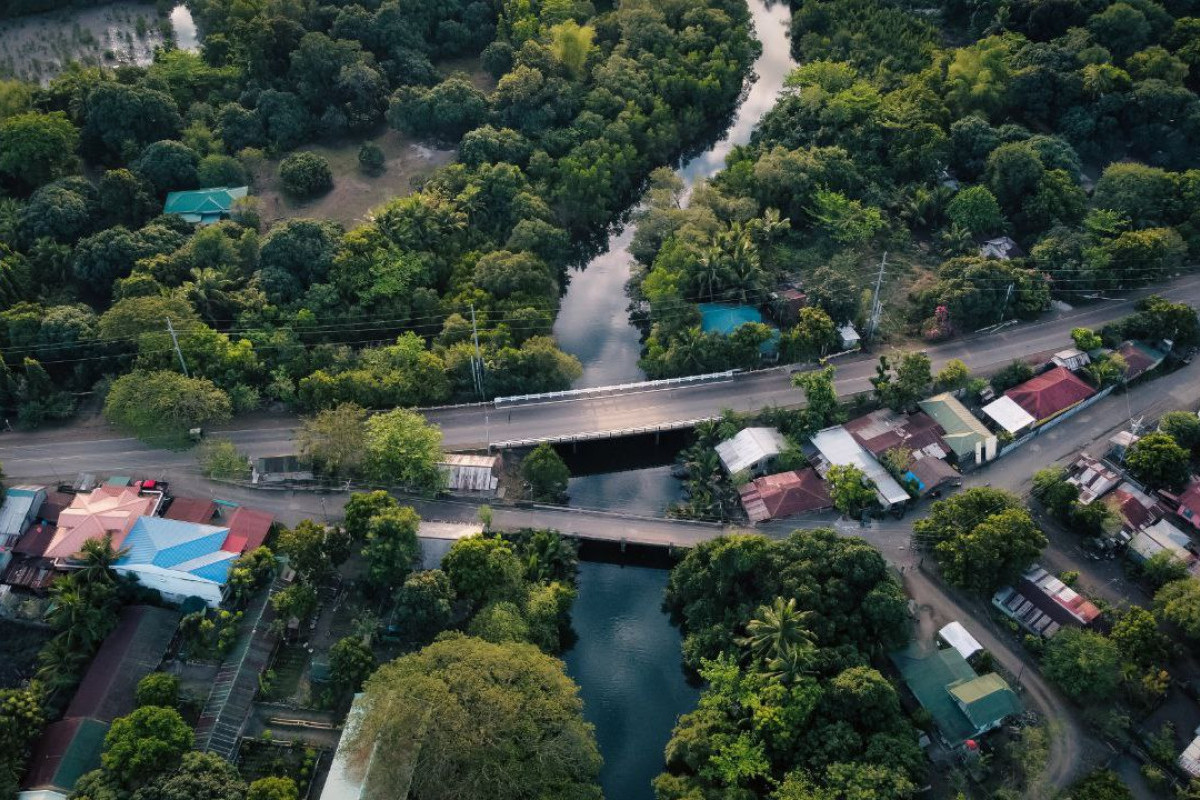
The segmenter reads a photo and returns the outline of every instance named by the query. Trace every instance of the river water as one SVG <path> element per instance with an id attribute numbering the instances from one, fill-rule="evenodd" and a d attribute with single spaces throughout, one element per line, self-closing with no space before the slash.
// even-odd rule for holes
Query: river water
<path id="1" fill-rule="evenodd" d="M 583 366 L 583 375 L 574 385 L 578 388 L 601 386 L 644 380 L 645 375 L 637 366 L 641 348 L 639 331 L 630 323 L 626 290 L 632 259 L 628 251 L 635 229 L 631 222 L 609 237 L 606 250 L 579 271 L 573 273 L 554 328 L 554 334 L 561 348 L 579 358 Z M 747 143 L 761 118 L 776 102 L 787 75 L 794 66 L 787 33 L 790 17 L 787 3 L 749 0 L 756 34 L 762 45 L 762 52 L 754 65 L 755 79 L 724 136 L 708 150 L 682 164 L 677 170 L 688 190 L 699 180 L 713 176 L 724 166 L 725 158 L 735 146 Z"/>
<path id="2" fill-rule="evenodd" d="M 681 668 L 680 634 L 660 608 L 668 574 L 666 570 L 601 563 L 582 562 L 579 570 L 578 593 L 571 618 L 579 641 L 564 657 L 568 673 L 580 684 L 585 716 L 595 727 L 604 763 L 599 780 L 607 800 L 654 800 L 650 781 L 663 770 L 663 751 L 678 716 L 695 707 L 699 692 L 687 684 Z"/>

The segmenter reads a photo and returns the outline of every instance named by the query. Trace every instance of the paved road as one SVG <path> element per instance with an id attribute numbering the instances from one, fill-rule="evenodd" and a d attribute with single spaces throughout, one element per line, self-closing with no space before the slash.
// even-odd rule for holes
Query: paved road
<path id="1" fill-rule="evenodd" d="M 445 445 L 449 450 L 482 448 L 488 442 L 557 436 L 667 424 L 681 420 L 713 417 L 724 408 L 746 411 L 798 404 L 801 394 L 791 387 L 787 370 L 770 370 L 719 383 L 595 398 L 520 405 L 498 409 L 488 406 L 430 411 L 427 416 L 442 427 Z M 193 466 L 194 454 L 155 449 L 131 438 L 123 437 L 100 422 L 27 433 L 0 434 L 0 461 L 11 478 L 55 476 L 66 480 L 81 471 L 114 472 L 118 471 L 167 472 Z M 1145 290 L 1123 299 L 1108 301 L 1007 329 L 999 333 L 963 338 L 927 349 L 936 369 L 951 358 L 961 358 L 976 372 L 992 371 L 1016 358 L 1052 352 L 1067 345 L 1070 328 L 1078 326 L 1098 327 L 1130 312 L 1134 299 L 1150 292 Z M 240 419 L 220 432 L 254 457 L 294 452 L 294 416 L 266 414 Z M 861 356 L 839 363 L 838 389 L 843 395 L 868 389 L 875 363 L 871 357 Z M 1200 306 L 1200 276 L 1185 276 L 1157 290 L 1161 295 Z"/>

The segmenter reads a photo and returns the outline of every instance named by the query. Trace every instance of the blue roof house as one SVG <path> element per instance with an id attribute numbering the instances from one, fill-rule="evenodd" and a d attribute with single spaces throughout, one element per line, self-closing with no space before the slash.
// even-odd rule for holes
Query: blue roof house
<path id="1" fill-rule="evenodd" d="M 133 575 L 144 586 L 158 590 L 169 601 L 179 603 L 190 597 L 199 597 L 212 607 L 219 605 L 228 574 L 239 553 L 222 550 L 229 533 L 228 528 L 160 518 L 142 516 L 136 521 L 121 547 L 128 552 L 113 566 L 119 573 Z"/>
<path id="2" fill-rule="evenodd" d="M 229 217 L 237 200 L 248 196 L 248 186 L 240 187 L 224 187 L 172 192 L 167 195 L 164 213 L 179 215 L 186 221 L 206 225 L 214 223 Z"/>

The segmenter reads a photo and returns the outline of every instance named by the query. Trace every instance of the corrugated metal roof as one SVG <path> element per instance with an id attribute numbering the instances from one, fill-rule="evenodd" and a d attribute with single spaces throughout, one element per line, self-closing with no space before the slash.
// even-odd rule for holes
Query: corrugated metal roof
<path id="1" fill-rule="evenodd" d="M 104 739 L 109 727 L 106 723 L 95 719 L 74 717 L 61 720 L 48 725 L 35 746 L 23 787 L 27 789 L 50 789 L 69 794 L 82 775 L 100 766 Z"/>
<path id="2" fill-rule="evenodd" d="M 963 404 L 950 394 L 944 393 L 919 402 L 918 406 L 940 425 L 944 431 L 943 438 L 960 459 L 974 456 L 976 444 L 985 442 L 993 436 L 983 423 L 968 410 Z"/>
<path id="3" fill-rule="evenodd" d="M 1095 394 L 1095 390 L 1061 365 L 1006 391 L 1005 396 L 1010 398 L 1039 422 L 1047 420 L 1078 404 Z"/>
<path id="4" fill-rule="evenodd" d="M 716 451 L 722 463 L 730 474 L 736 473 L 749 469 L 765 460 L 775 457 L 786 447 L 786 440 L 777 429 L 768 427 L 745 428 L 732 438 L 720 443 L 716 447 Z"/>
<path id="5" fill-rule="evenodd" d="M 222 546 L 223 550 L 239 554 L 259 547 L 265 542 L 274 521 L 274 516 L 267 512 L 242 506 L 238 506 L 228 518 L 229 535 Z"/>
<path id="6" fill-rule="evenodd" d="M 1011 434 L 1016 434 L 1032 426 L 1037 420 L 1012 398 L 1005 395 L 982 407 L 984 413 Z"/>
<path id="7" fill-rule="evenodd" d="M 982 646 L 966 629 L 959 621 L 953 621 L 942 628 L 939 632 L 939 636 L 965 659 L 969 659 L 972 655 L 983 650 Z"/>
<path id="8" fill-rule="evenodd" d="M 836 426 L 820 431 L 811 437 L 811 442 L 829 465 L 854 466 L 861 470 L 874 482 L 881 504 L 886 508 L 908 501 L 910 498 L 908 493 L 865 448 L 860 445 L 847 430 L 841 426 Z"/>
<path id="9" fill-rule="evenodd" d="M 45 499 L 45 491 L 43 487 L 31 486 L 9 488 L 6 492 L 3 503 L 0 507 L 0 538 L 20 536 L 33 520 Z"/>

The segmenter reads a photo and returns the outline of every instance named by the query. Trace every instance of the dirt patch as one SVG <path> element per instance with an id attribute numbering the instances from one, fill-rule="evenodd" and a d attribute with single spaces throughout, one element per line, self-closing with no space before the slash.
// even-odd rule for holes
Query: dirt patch
<path id="1" fill-rule="evenodd" d="M 487 70 L 483 69 L 477 56 L 466 56 L 458 58 L 448 59 L 437 62 L 436 69 L 443 77 L 447 77 L 456 72 L 466 73 L 475 87 L 484 92 L 490 94 L 497 87 L 497 81 Z"/>
<path id="2" fill-rule="evenodd" d="M 301 217 L 333 220 L 349 228 L 365 219 L 371 211 L 394 197 L 410 194 L 422 179 L 452 160 L 455 151 L 434 149 L 389 129 L 379 134 L 365 139 L 348 140 L 336 145 L 308 145 L 299 149 L 321 155 L 328 160 L 334 177 L 334 188 L 323 196 L 304 202 L 294 202 L 283 193 L 278 184 L 278 160 L 266 160 L 254 176 L 255 188 L 252 193 L 259 198 L 263 222 L 269 225 L 274 221 Z M 383 150 L 386 160 L 384 171 L 378 175 L 367 175 L 359 167 L 357 158 L 360 145 L 366 141 L 373 142 Z"/>
<path id="3" fill-rule="evenodd" d="M 185 47 L 195 47 L 195 29 L 188 11 L 181 6 L 168 15 L 159 13 L 154 3 L 117 2 L 97 7 L 55 11 L 0 21 L 0 78 L 17 77 L 43 85 L 60 72 L 67 62 L 74 61 L 89 66 L 113 67 L 124 64 L 146 65 L 152 61 L 155 48 L 162 46 L 169 35 Z"/>

